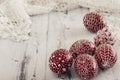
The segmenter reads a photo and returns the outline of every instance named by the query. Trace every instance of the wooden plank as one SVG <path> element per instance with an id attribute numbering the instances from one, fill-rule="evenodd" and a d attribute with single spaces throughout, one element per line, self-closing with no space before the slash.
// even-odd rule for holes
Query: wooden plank
<path id="1" fill-rule="evenodd" d="M 64 24 L 62 23 L 61 22 L 62 15 L 63 16 L 67 15 L 63 13 L 52 13 L 54 14 L 50 14 L 49 17 L 49 25 L 48 36 L 48 40 L 47 55 L 47 67 L 46 74 L 47 72 L 46 76 L 46 80 L 67 80 L 68 79 L 67 76 L 62 76 L 58 77 L 58 75 L 56 75 L 50 71 L 49 67 L 48 64 L 49 66 L 48 60 L 49 62 L 49 58 L 52 53 L 53 51 L 54 53 L 54 50 L 61 48 L 66 48 L 66 46 L 65 39 L 66 41 L 65 36 L 65 32 L 66 28 Z"/>
<path id="2" fill-rule="evenodd" d="M 45 80 L 45 76 L 46 72 L 45 74 L 46 68 L 46 54 L 47 56 L 46 51 L 47 45 L 46 47 L 47 43 L 47 36 L 48 38 L 47 34 L 48 22 L 48 18 L 47 14 L 45 15 L 34 17 L 32 19 L 33 23 L 32 28 L 31 39 L 28 44 L 29 44 L 29 50 L 28 48 L 27 52 L 31 58 L 31 59 L 28 66 L 28 73 L 27 80 Z"/>
<path id="3" fill-rule="evenodd" d="M 23 54 L 21 53 L 24 53 L 26 45 L 24 45 L 21 43 L 16 43 L 6 40 L 1 40 L 0 43 L 1 44 L 0 47 L 0 53 L 1 51 L 0 56 L 0 76 L 1 74 L 0 79 L 3 80 L 18 80 L 18 75 L 19 77 L 18 73 L 19 75 L 21 67 L 20 65 L 22 61 L 23 57 Z"/>

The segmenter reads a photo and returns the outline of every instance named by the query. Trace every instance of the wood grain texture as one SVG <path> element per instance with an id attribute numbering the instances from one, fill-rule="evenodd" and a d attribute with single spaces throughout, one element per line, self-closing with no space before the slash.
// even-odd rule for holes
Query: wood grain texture
<path id="1" fill-rule="evenodd" d="M 68 12 L 67 14 L 58 12 L 54 13 L 47 14 L 38 16 L 35 16 L 31 17 L 33 23 L 31 27 L 32 29 L 31 33 L 30 34 L 30 39 L 27 41 L 19 42 L 15 42 L 8 40 L 0 40 L 0 80 L 81 80 L 76 74 L 72 66 L 71 75 L 70 74 L 60 75 L 59 76 L 51 72 L 48 65 L 49 63 L 49 58 L 53 51 L 60 48 L 65 48 L 69 50 L 69 48 L 73 42 L 74 42 L 80 39 L 88 39 L 92 41 L 95 34 L 91 33 L 85 29 L 82 21 L 83 17 L 89 10 L 86 10 L 78 9 Z M 118 54 L 118 60 L 115 66 L 109 70 L 103 71 L 100 70 L 97 76 L 91 80 L 107 80 L 105 79 L 113 80 L 120 80 L 120 57 L 119 59 L 120 53 L 119 55 L 120 49 L 120 41 L 117 41 L 116 45 L 114 46 Z M 111 20 L 115 20 L 117 21 L 119 20 L 113 17 L 111 18 L 108 16 L 106 16 L 107 22 L 112 26 L 116 26 L 120 25 L 116 22 L 117 23 L 112 23 L 113 21 Z"/>

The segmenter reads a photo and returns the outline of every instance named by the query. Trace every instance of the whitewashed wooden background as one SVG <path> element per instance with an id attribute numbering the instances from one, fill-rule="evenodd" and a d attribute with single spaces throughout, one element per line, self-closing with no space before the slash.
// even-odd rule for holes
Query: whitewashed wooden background
<path id="1" fill-rule="evenodd" d="M 90 10 L 75 9 L 77 10 L 70 11 L 66 14 L 67 13 L 59 13 L 61 12 L 52 13 L 36 16 L 31 17 L 33 23 L 31 27 L 32 29 L 31 33 L 30 34 L 30 39 L 27 41 L 18 42 L 14 42 L 9 40 L 0 40 L 0 80 L 81 80 L 75 73 L 73 68 L 72 67 L 71 74 L 71 78 L 68 77 L 70 76 L 64 75 L 60 77 L 59 77 L 50 71 L 48 64 L 48 61 L 50 56 L 53 51 L 60 48 L 64 48 L 69 49 L 72 43 L 80 39 L 88 39 L 92 41 L 95 34 L 91 33 L 84 28 L 83 21 L 82 22 L 83 16 Z M 118 60 L 115 66 L 112 68 L 106 71 L 99 71 L 98 75 L 94 78 L 91 80 L 120 80 L 120 57 L 120 45 L 119 41 L 118 41 L 115 46 L 115 48 L 118 54 Z M 108 23 L 110 23 L 110 25 L 117 26 L 120 24 L 120 20 L 117 17 L 108 15 L 106 17 Z"/>

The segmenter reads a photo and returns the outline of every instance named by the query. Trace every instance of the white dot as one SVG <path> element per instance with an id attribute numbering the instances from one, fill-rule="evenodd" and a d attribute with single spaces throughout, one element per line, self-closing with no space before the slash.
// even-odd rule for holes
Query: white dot
<path id="1" fill-rule="evenodd" d="M 79 61 L 84 64 L 86 62 L 84 61 Z"/>
<path id="2" fill-rule="evenodd" d="M 55 57 L 53 54 L 53 59 Z"/>
<path id="3" fill-rule="evenodd" d="M 63 63 L 66 61 L 62 60 Z"/>
<path id="4" fill-rule="evenodd" d="M 52 63 L 52 61 L 49 62 Z"/>
<path id="5" fill-rule="evenodd" d="M 61 60 L 60 56 L 58 59 Z"/>
<path id="6" fill-rule="evenodd" d="M 62 65 L 58 64 L 59 67 Z"/>
<path id="7" fill-rule="evenodd" d="M 54 62 L 53 65 L 56 65 Z"/>
<path id="8" fill-rule="evenodd" d="M 66 71 L 66 68 L 62 68 L 63 71 Z"/>

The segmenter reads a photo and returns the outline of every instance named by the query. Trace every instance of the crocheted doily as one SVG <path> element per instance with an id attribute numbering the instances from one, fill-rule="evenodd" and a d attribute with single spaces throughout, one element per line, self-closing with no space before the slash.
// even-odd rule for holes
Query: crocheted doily
<path id="1" fill-rule="evenodd" d="M 26 40 L 30 37 L 28 35 L 30 32 L 30 28 L 31 22 L 30 18 L 26 12 L 24 8 L 24 6 L 21 0 L 7 0 L 3 2 L 1 0 L 0 3 L 1 1 L 0 10 L 0 38 L 5 38 L 17 41 Z"/>

